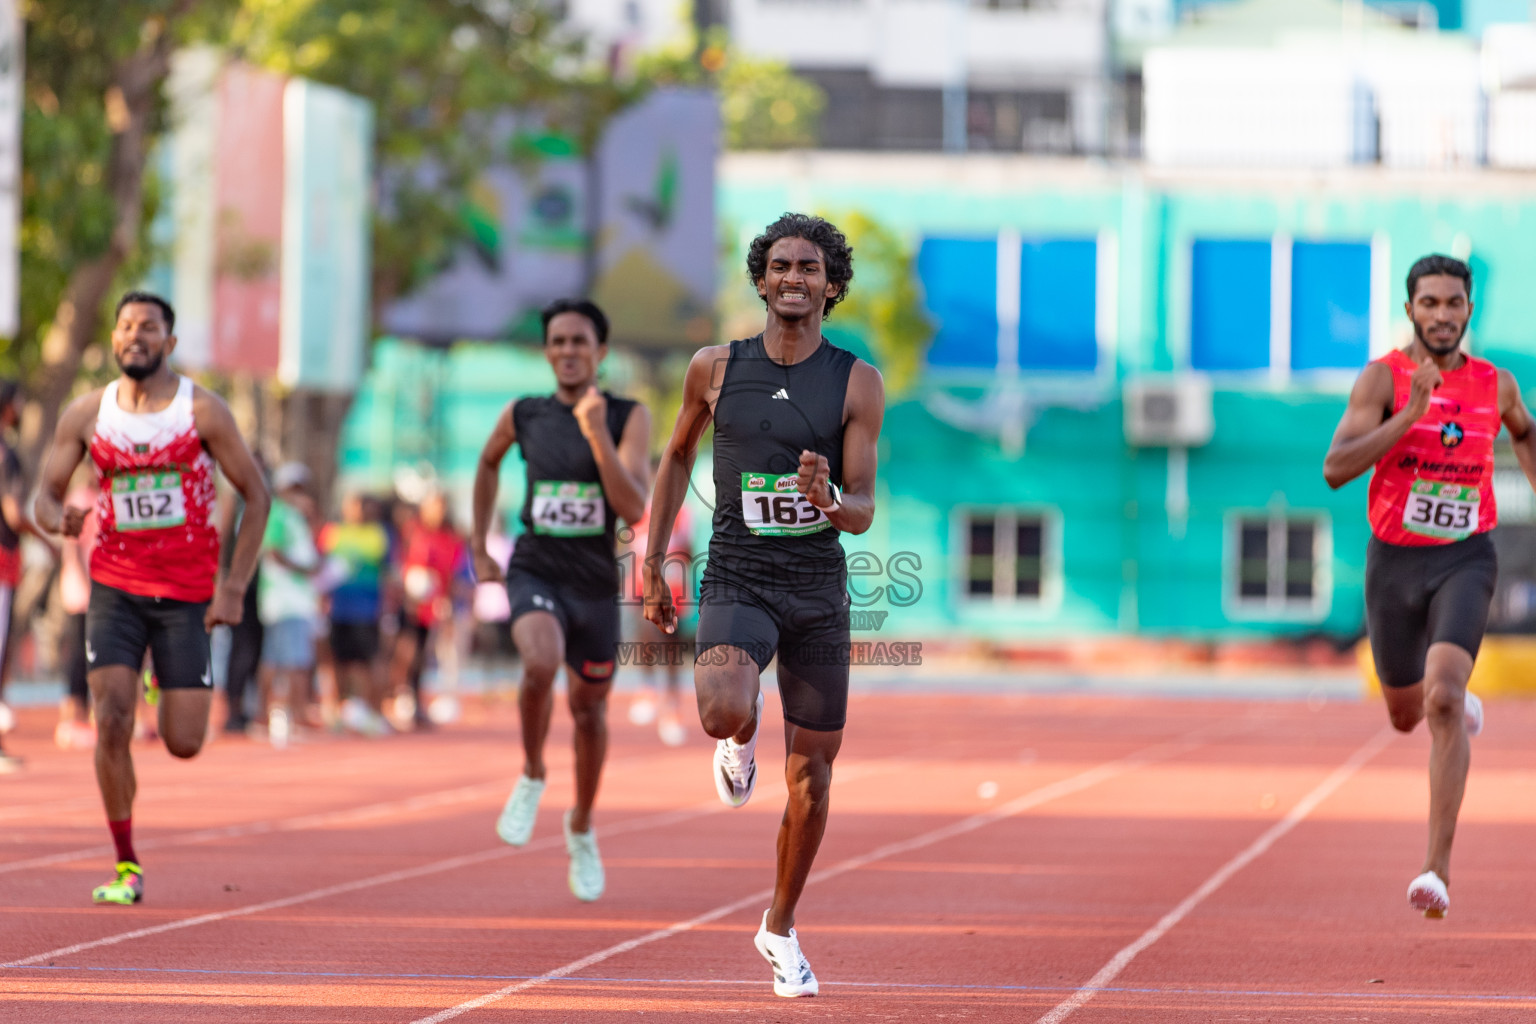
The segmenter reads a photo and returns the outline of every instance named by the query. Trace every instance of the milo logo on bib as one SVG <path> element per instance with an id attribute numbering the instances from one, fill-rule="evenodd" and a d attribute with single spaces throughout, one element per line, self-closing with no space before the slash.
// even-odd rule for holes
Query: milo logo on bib
<path id="1" fill-rule="evenodd" d="M 797 474 L 742 473 L 742 512 L 744 524 L 752 534 L 759 536 L 799 536 L 818 532 L 831 526 L 824 512 L 812 505 L 807 497 L 797 491 Z"/>
<path id="2" fill-rule="evenodd" d="M 1404 508 L 1403 527 L 1407 531 L 1424 536 L 1450 540 L 1461 540 L 1472 535 L 1478 528 L 1481 496 L 1479 488 L 1419 479 L 1413 483 Z"/>
<path id="3" fill-rule="evenodd" d="M 598 536 L 604 534 L 605 524 L 604 496 L 600 483 L 589 483 L 565 481 L 537 481 L 534 485 L 531 514 L 533 532 L 538 534 L 563 537 Z"/>

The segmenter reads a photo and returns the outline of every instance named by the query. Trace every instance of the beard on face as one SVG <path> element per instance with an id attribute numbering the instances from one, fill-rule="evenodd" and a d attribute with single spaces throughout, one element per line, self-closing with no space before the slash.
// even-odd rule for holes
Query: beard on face
<path id="1" fill-rule="evenodd" d="M 122 372 L 131 379 L 137 381 L 142 381 L 153 375 L 160 369 L 163 362 L 163 354 L 157 354 L 150 357 L 147 363 L 140 365 L 127 365 L 121 356 L 116 357 L 117 364 Z"/>
<path id="2" fill-rule="evenodd" d="M 1454 341 L 1444 346 L 1439 346 L 1429 340 L 1424 333 L 1423 329 L 1415 320 L 1414 325 L 1414 332 L 1418 341 L 1433 354 L 1439 356 L 1447 355 L 1455 351 L 1460 345 L 1469 324 L 1463 324 Z"/>

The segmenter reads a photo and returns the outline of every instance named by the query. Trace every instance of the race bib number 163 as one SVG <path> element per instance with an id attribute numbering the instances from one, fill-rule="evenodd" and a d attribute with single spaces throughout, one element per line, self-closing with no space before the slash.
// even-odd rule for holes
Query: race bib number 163
<path id="1" fill-rule="evenodd" d="M 797 474 L 778 475 L 762 473 L 742 473 L 742 511 L 744 523 L 752 534 L 760 536 L 798 536 L 822 531 L 831 525 L 824 513 L 811 504 L 807 497 L 796 490 Z"/>

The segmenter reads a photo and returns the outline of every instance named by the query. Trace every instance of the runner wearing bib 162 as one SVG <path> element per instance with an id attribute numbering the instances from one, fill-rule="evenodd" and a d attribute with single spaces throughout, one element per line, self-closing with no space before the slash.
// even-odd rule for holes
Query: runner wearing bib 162
<path id="1" fill-rule="evenodd" d="M 1497 574 L 1496 554 L 1488 533 L 1498 523 L 1494 491 L 1494 440 L 1501 427 L 1507 428 L 1520 466 L 1536 487 L 1536 431 L 1512 374 L 1459 348 L 1471 315 L 1471 272 L 1463 262 L 1442 255 L 1420 259 L 1409 272 L 1407 312 L 1416 333 L 1412 345 L 1371 362 L 1358 378 L 1324 464 L 1325 479 L 1336 488 L 1372 469 L 1368 511 L 1372 532 L 1366 558 L 1366 611 L 1372 651 L 1393 726 L 1405 733 L 1427 718 L 1432 736 L 1429 845 L 1420 875 L 1409 886 L 1410 905 L 1437 918 L 1448 910 L 1449 856 L 1469 763 L 1468 738 L 1482 729 L 1482 704 L 1466 687 L 1485 629 Z"/>

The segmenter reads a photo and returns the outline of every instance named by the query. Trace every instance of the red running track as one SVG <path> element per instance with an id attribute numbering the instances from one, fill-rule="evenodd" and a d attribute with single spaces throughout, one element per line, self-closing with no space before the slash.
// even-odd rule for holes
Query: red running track
<path id="1" fill-rule="evenodd" d="M 472 709 L 472 719 L 436 734 L 375 741 L 318 739 L 280 752 L 245 740 L 219 740 L 188 764 L 141 744 L 137 831 L 149 889 L 137 908 L 92 907 L 88 890 L 107 876 L 111 859 L 87 753 L 52 750 L 44 713 L 28 712 L 11 744 L 30 764 L 0 785 L 0 1019 L 29 1022 L 354 1022 L 757 1021 L 1527 1021 L 1535 1019 L 1536 777 L 1526 739 L 1536 731 L 1536 705 L 1490 702 L 1488 731 L 1478 739 L 1455 861 L 1452 914 L 1438 922 L 1412 915 L 1403 894 L 1422 857 L 1428 737 L 1388 735 L 1380 706 L 1038 697 L 856 696 L 834 788 L 831 826 L 798 919 L 803 944 L 823 986 L 818 1000 L 778 1000 L 751 941 L 771 883 L 773 841 L 783 800 L 781 737 L 765 733 L 759 789 L 749 807 L 729 812 L 714 799 L 706 740 L 669 750 L 615 709 L 611 758 L 597 819 L 609 890 L 597 904 L 580 904 L 567 891 L 559 818 L 570 798 L 569 725 L 559 722 L 551 739 L 551 783 L 532 844 L 518 852 L 497 842 L 491 827 L 518 765 L 513 712 L 504 704 Z"/>

